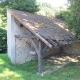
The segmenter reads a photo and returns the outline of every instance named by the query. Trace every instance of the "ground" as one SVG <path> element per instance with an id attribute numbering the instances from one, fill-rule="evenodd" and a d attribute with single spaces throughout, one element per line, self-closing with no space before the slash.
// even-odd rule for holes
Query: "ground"
<path id="1" fill-rule="evenodd" d="M 37 72 L 37 60 L 36 61 L 27 62 L 25 64 L 14 65 L 10 62 L 10 60 L 8 59 L 7 54 L 0 54 L 0 80 L 80 80 L 80 61 L 79 60 L 80 58 L 79 58 L 79 55 L 78 58 L 75 59 L 75 60 L 72 59 L 74 62 L 72 62 L 71 63 L 63 67 L 63 68 L 59 69 L 57 71 L 55 71 L 52 74 L 48 74 L 43 76 L 42 78 L 41 76 L 37 76 L 36 73 Z M 55 66 L 55 64 L 52 63 L 52 60 L 51 63 L 50 63 L 50 61 L 49 61 L 51 59 L 45 58 L 43 62 L 46 66 L 42 66 L 45 67 L 47 70 L 51 69 L 49 68 L 50 67 L 50 64 L 51 64 L 51 67 L 52 65 Z M 59 56 L 56 55 L 55 57 L 55 59 L 58 59 L 58 60 L 61 59 L 59 54 Z M 70 56 L 67 55 L 67 56 L 64 56 L 64 55 L 62 56 L 64 61 L 64 57 L 67 57 L 68 59 L 67 60 L 70 59 Z M 45 63 L 45 61 L 46 59 L 48 60 L 48 62 Z M 71 56 L 73 58 L 73 56 Z M 52 58 L 51 56 L 50 58 Z M 47 65 L 46 63 L 48 63 Z M 48 65 L 49 64 L 49 66 Z M 47 67 L 49 67 L 47 68 Z M 49 63 L 48 62 L 49 62 Z M 52 68 L 52 67 L 51 68 Z"/>

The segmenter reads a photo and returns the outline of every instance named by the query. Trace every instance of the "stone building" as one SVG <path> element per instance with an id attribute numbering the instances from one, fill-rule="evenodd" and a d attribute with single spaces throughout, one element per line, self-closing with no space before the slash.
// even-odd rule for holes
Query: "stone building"
<path id="1" fill-rule="evenodd" d="M 48 18 L 44 16 L 42 16 L 32 13 L 25 12 L 16 10 L 8 9 L 7 10 L 7 39 L 8 51 L 8 55 L 10 59 L 13 64 L 20 64 L 24 63 L 28 61 L 34 60 L 34 59 L 38 58 L 38 61 L 39 73 L 41 73 L 42 59 L 42 55 L 54 54 L 55 53 L 62 52 L 72 54 L 80 54 L 80 44 L 79 40 L 77 41 L 73 41 L 74 37 L 74 34 L 68 31 L 65 27 L 65 25 L 63 21 L 56 19 Z"/>

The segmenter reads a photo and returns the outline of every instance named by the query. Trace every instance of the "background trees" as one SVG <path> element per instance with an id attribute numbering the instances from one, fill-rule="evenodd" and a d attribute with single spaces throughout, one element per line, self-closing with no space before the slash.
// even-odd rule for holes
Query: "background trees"
<path id="1" fill-rule="evenodd" d="M 5 48 L 7 47 L 6 44 L 6 30 L 5 28 L 7 19 L 6 16 L 7 16 L 6 11 L 7 8 L 17 9 L 18 10 L 30 12 L 34 13 L 36 12 L 37 14 L 46 16 L 51 17 L 55 17 L 60 19 L 64 21 L 65 21 L 66 25 L 67 23 L 67 28 L 72 31 L 74 32 L 76 38 L 80 38 L 80 0 L 68 0 L 70 4 L 69 5 L 69 6 L 66 10 L 62 8 L 57 8 L 53 7 L 49 4 L 44 3 L 42 4 L 37 3 L 36 0 L 1 0 L 0 5 L 0 41 L 2 41 L 0 44 L 0 52 L 6 51 Z M 2 37 L 3 35 L 5 38 L 4 40 Z M 3 47 L 5 43 L 5 47 L 2 48 L 2 45 Z"/>
<path id="2" fill-rule="evenodd" d="M 80 39 L 80 0 L 67 0 L 69 1 L 69 5 L 66 11 L 62 10 L 64 11 L 62 11 L 57 15 L 55 16 L 58 18 L 64 20 L 67 25 L 66 28 L 67 28 L 73 32 L 75 36 L 75 39 Z"/>
<path id="3" fill-rule="evenodd" d="M 6 32 L 6 28 L 7 22 L 6 24 L 7 20 L 7 18 L 6 15 L 7 17 L 6 10 L 8 8 L 10 8 L 24 11 L 33 12 L 33 13 L 39 11 L 39 4 L 35 2 L 37 1 L 35 0 L 2 0 L 0 3 L 0 53 L 8 51 L 7 50 L 7 39 L 6 35 L 7 37 Z"/>
<path id="4" fill-rule="evenodd" d="M 68 9 L 68 11 L 69 15 L 67 16 L 66 21 L 67 25 L 70 30 L 74 31 L 75 35 L 76 38 L 80 38 L 80 0 L 70 0 L 71 3 Z"/>

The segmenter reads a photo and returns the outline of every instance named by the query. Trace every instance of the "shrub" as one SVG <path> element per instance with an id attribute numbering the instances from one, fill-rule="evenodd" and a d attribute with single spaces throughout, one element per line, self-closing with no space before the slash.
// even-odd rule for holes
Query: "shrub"
<path id="1" fill-rule="evenodd" d="M 8 51 L 7 50 L 7 39 L 6 34 L 6 30 L 2 29 L 1 27 L 0 30 L 0 53 Z"/>
<path id="2" fill-rule="evenodd" d="M 30 12 L 34 12 L 32 13 L 39 11 L 39 4 L 35 1 L 37 0 L 4 0 L 4 1 L 0 3 L 0 15 L 2 15 L 1 18 L 2 22 L 0 26 L 1 27 L 5 27 L 6 25 L 6 15 L 7 17 L 6 13 L 6 9 L 9 8 L 20 10 Z M 8 2 L 9 1 L 11 2 Z"/>
<path id="3" fill-rule="evenodd" d="M 64 21 L 65 21 L 65 16 L 67 15 L 66 12 L 67 11 L 60 11 L 59 13 L 55 15 L 55 17 Z"/>
<path id="4" fill-rule="evenodd" d="M 69 29 L 75 32 L 76 39 L 77 38 L 79 38 L 80 40 L 80 0 L 70 0 L 71 2 L 71 4 L 69 8 L 68 9 L 70 13 L 67 17 L 66 20 L 67 24 Z"/>
<path id="5" fill-rule="evenodd" d="M 40 12 L 39 10 L 38 14 L 49 17 L 55 17 L 56 11 L 57 13 L 56 7 L 55 9 L 52 5 L 51 7 L 51 4 L 46 3 L 42 3 L 40 7 Z"/>
<path id="6" fill-rule="evenodd" d="M 70 14 L 70 11 L 66 8 L 60 8 L 59 11 L 55 16 L 55 17 L 64 21 L 66 21 L 66 20 Z"/>
<path id="7" fill-rule="evenodd" d="M 0 3 L 0 53 L 2 53 L 2 52 L 6 52 L 7 49 L 6 30 L 3 29 L 2 28 L 5 28 L 6 25 L 7 19 L 6 17 L 7 15 L 6 15 L 6 10 L 7 8 L 12 8 L 12 9 L 22 10 L 22 11 L 35 12 L 39 10 L 39 5 L 36 3 L 36 0 L 5 0 L 4 1 Z M 1 28 L 1 27 L 3 27 Z"/>
<path id="8" fill-rule="evenodd" d="M 10 5 L 12 9 L 21 10 L 21 11 L 34 12 L 32 13 L 39 11 L 39 4 L 35 1 L 37 0 L 26 0 L 22 1 L 24 0 L 19 0 L 15 1 L 11 0 L 11 1 Z"/>

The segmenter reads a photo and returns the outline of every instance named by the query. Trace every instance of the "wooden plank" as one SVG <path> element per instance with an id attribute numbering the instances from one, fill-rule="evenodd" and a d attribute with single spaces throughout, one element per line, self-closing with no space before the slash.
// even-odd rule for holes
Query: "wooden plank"
<path id="1" fill-rule="evenodd" d="M 39 40 L 39 44 L 37 48 L 37 46 L 33 39 L 30 39 L 37 53 L 38 57 L 38 70 L 37 75 L 42 75 L 42 52 L 43 44 L 41 40 Z M 43 49 L 44 51 L 47 47 Z"/>
<path id="2" fill-rule="evenodd" d="M 15 13 L 14 15 L 14 13 L 12 10 L 8 9 L 8 10 L 11 14 L 12 16 L 13 14 L 13 17 L 17 19 L 22 25 L 23 23 L 23 27 L 24 26 L 36 36 L 42 41 L 49 47 L 51 48 L 52 46 L 50 43 L 37 33 L 34 32 L 30 27 L 29 25 L 29 27 L 25 25 L 27 24 L 24 22 L 23 21 L 18 15 L 17 17 Z"/>
<path id="3" fill-rule="evenodd" d="M 15 35 L 16 38 L 28 38 L 28 39 L 32 38 L 36 38 L 36 36 L 28 35 Z"/>
<path id="4" fill-rule="evenodd" d="M 64 39 L 64 43 L 67 44 L 68 44 L 68 43 L 67 39 L 66 42 Z"/>
<path id="5" fill-rule="evenodd" d="M 44 49 L 43 48 L 41 55 L 42 53 L 42 57 L 43 57 L 45 53 L 48 48 L 48 46 L 45 46 Z"/>
<path id="6" fill-rule="evenodd" d="M 34 39 L 30 39 L 30 40 L 34 47 L 37 54 L 39 53 L 38 48 L 36 44 L 33 40 Z"/>
<path id="7" fill-rule="evenodd" d="M 41 45 L 42 47 L 42 43 L 39 39 L 39 46 L 38 59 L 38 75 L 41 75 L 42 73 L 42 56 L 41 55 L 42 49 Z"/>
<path id="8" fill-rule="evenodd" d="M 63 40 L 64 41 L 60 40 L 62 41 L 59 41 L 60 45 L 64 45 L 69 44 L 68 42 Z"/>
<path id="9" fill-rule="evenodd" d="M 58 46 L 58 44 L 51 39 L 48 40 L 55 46 Z"/>

